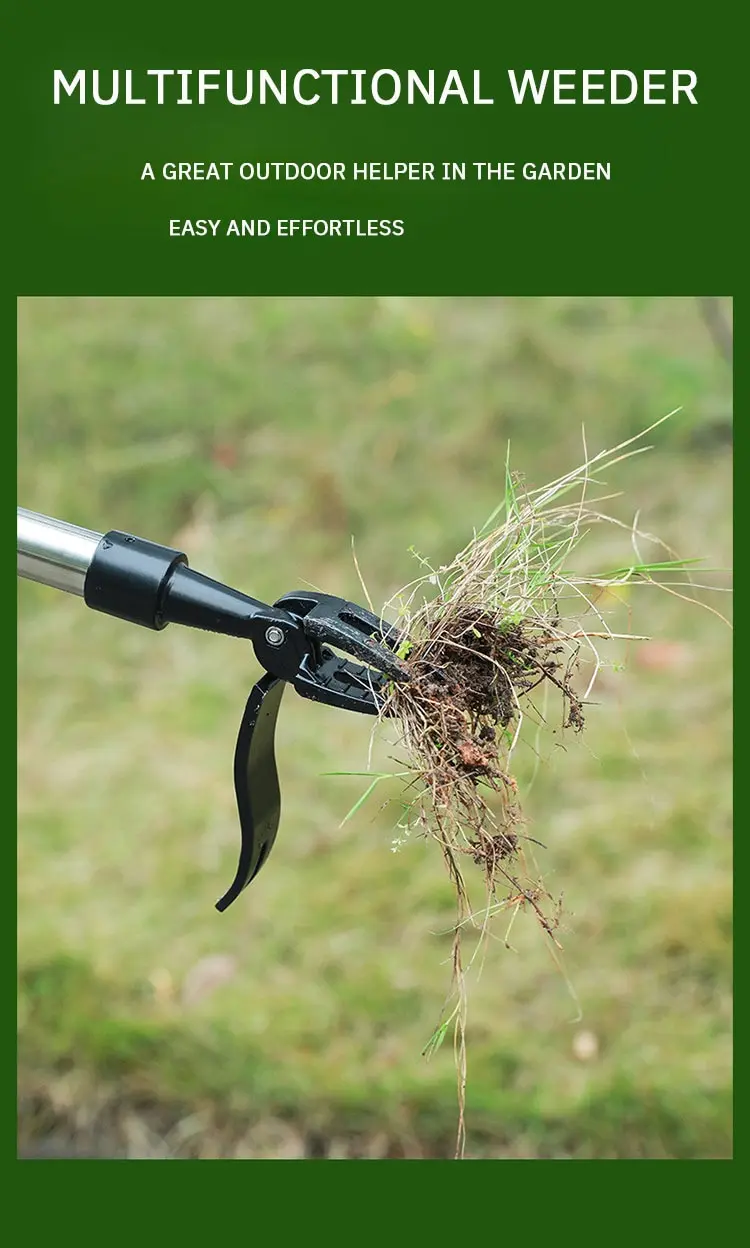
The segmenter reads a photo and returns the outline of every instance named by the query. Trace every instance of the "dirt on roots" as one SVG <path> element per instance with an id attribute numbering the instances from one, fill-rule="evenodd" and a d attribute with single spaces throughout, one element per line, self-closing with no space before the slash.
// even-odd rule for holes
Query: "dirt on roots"
<path id="1" fill-rule="evenodd" d="M 483 868 L 489 888 L 493 889 L 500 875 L 517 885 L 507 866 L 518 856 L 522 821 L 516 782 L 507 765 L 524 703 L 544 683 L 553 685 L 564 703 L 563 725 L 579 732 L 584 726 L 583 706 L 573 687 L 570 648 L 562 643 L 556 619 L 502 619 L 480 605 L 466 605 L 441 612 L 438 600 L 433 619 L 426 624 L 405 660 L 411 679 L 394 690 L 393 713 L 404 727 L 404 743 L 429 801 L 431 819 L 457 883 L 461 876 L 453 855 L 462 852 Z M 489 794 L 500 795 L 500 802 L 488 803 Z"/>

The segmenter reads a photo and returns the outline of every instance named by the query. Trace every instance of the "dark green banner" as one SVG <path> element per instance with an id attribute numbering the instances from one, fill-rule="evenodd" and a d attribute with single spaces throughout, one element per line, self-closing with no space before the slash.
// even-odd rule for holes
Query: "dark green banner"
<path id="1" fill-rule="evenodd" d="M 491 12 L 472 5 L 442 17 L 381 6 L 369 16 L 344 8 L 232 11 L 129 5 L 118 21 L 105 21 L 98 8 L 81 5 L 48 10 L 42 23 L 25 16 L 18 49 L 16 104 L 17 281 L 24 293 L 364 293 L 568 292 L 579 288 L 638 292 L 654 286 L 677 293 L 731 287 L 737 176 L 732 136 L 735 81 L 725 66 L 720 22 L 634 4 L 619 24 L 605 23 L 598 5 L 534 16 L 522 10 Z"/>

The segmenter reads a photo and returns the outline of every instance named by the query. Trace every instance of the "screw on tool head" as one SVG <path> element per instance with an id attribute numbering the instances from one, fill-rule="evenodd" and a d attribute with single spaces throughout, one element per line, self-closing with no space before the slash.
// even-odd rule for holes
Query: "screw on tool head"
<path id="1" fill-rule="evenodd" d="M 265 637 L 268 644 L 272 646 L 277 647 L 283 644 L 285 637 L 283 630 L 279 626 L 272 625 L 266 630 Z"/>

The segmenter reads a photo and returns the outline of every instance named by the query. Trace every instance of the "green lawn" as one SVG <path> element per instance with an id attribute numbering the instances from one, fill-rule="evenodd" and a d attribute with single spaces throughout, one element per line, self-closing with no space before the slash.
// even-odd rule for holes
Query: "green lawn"
<path id="1" fill-rule="evenodd" d="M 230 771 L 237 725 L 258 665 L 241 642 L 174 629 L 156 635 L 86 611 L 79 601 L 24 582 L 19 585 L 19 902 L 21 1139 L 132 1156 L 452 1156 L 457 1094 L 449 1044 L 428 1061 L 420 1055 L 439 1017 L 448 982 L 452 893 L 434 844 L 415 839 L 393 854 L 395 780 L 341 827 L 364 782 L 321 774 L 367 767 L 370 723 L 286 694 L 278 727 L 283 819 L 268 867 L 224 917 L 212 907 L 233 876 L 239 844 Z M 731 377 L 692 299 L 382 299 L 45 299 L 20 302 L 19 502 L 94 529 L 120 528 L 186 549 L 192 565 L 268 601 L 306 584 L 362 600 L 350 541 L 376 604 L 416 574 L 411 546 L 438 561 L 451 557 L 502 496 L 506 446 L 533 485 L 580 463 L 582 422 L 592 451 L 616 443 L 678 406 L 684 410 L 653 435 L 654 450 L 617 471 L 610 510 L 661 535 L 682 553 L 726 570 L 731 561 Z M 525 805 L 549 890 L 565 894 L 564 965 L 583 1016 L 532 919 L 515 922 L 511 951 L 492 941 L 480 977 L 469 984 L 468 1155 L 504 1157 L 707 1158 L 731 1155 L 731 632 L 715 616 L 648 589 L 631 596 L 633 630 L 656 640 L 603 677 L 584 735 L 562 751 L 548 741 Z M 608 536 L 590 538 L 592 562 L 627 563 L 631 547 Z M 528 751 L 518 773 L 524 793 L 536 762 Z M 728 593 L 702 596 L 728 614 Z M 389 766 L 387 746 L 377 747 L 372 765 Z M 728 589 L 728 570 L 708 578 Z"/>

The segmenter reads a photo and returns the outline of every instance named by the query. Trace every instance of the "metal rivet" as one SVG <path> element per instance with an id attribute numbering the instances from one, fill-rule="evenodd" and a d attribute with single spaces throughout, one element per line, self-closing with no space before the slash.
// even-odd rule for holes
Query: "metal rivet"
<path id="1" fill-rule="evenodd" d="M 277 647 L 283 644 L 285 637 L 283 630 L 277 626 L 271 626 L 266 630 L 265 637 L 267 643 L 272 646 Z"/>

